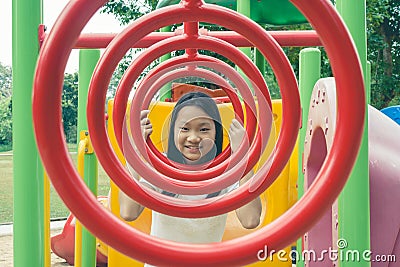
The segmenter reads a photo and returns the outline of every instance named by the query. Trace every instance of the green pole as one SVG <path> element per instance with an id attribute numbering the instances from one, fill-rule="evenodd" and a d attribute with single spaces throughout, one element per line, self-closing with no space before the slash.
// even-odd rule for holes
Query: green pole
<path id="1" fill-rule="evenodd" d="M 367 66 L 366 79 L 366 92 L 367 102 L 369 105 L 370 101 L 371 93 L 370 95 L 371 89 L 371 64 L 368 60 L 367 62 Z"/>
<path id="2" fill-rule="evenodd" d="M 339 198 L 338 214 L 339 218 L 338 230 L 340 239 L 345 239 L 347 244 L 343 251 L 344 255 L 356 250 L 360 253 L 370 249 L 370 223 L 369 188 L 369 172 L 368 149 L 368 110 L 366 105 L 366 113 L 364 133 L 358 157 L 348 181 Z M 353 1 L 337 0 L 337 6 L 338 10 L 343 18 L 352 36 L 359 55 L 365 80 L 366 88 L 369 88 L 369 83 L 367 71 L 367 67 L 366 20 L 366 0 Z M 350 266 L 370 266 L 370 262 L 365 262 L 362 259 L 359 261 L 342 260 L 339 265 L 343 267 Z M 367 91 L 367 100 L 369 99 Z"/>
<path id="3" fill-rule="evenodd" d="M 78 97 L 78 137 L 82 131 L 85 131 L 89 136 L 86 115 L 86 106 L 88 95 L 88 90 L 91 78 L 95 67 L 100 57 L 100 51 L 88 49 L 89 50 L 80 50 L 79 59 L 79 74 Z M 82 266 L 95 267 L 96 265 L 96 238 L 83 227 L 82 228 Z M 97 168 L 97 160 L 95 155 L 92 151 L 87 151 L 84 156 L 84 180 L 89 189 L 97 196 L 97 177 L 98 173 Z"/>
<path id="4" fill-rule="evenodd" d="M 244 0 L 238 0 L 237 3 L 237 12 L 250 18 L 250 13 L 251 9 L 250 2 L 252 1 Z M 250 59 L 251 57 L 251 49 L 250 47 L 246 47 L 244 48 L 240 48 L 240 50 L 244 52 Z"/>
<path id="5" fill-rule="evenodd" d="M 237 3 L 237 12 L 250 18 L 251 5 L 250 4 L 251 1 L 245 0 L 238 0 Z M 252 54 L 251 48 L 249 47 L 240 47 L 242 48 L 238 48 L 251 59 L 253 59 Z M 250 86 L 251 84 L 248 77 L 244 74 L 243 70 L 236 68 L 241 75 L 246 81 Z"/>
<path id="6" fill-rule="evenodd" d="M 33 80 L 39 48 L 38 35 L 38 27 L 42 20 L 42 0 L 12 0 L 12 41 L 13 45 L 12 56 L 13 80 L 13 95 L 12 99 L 13 117 L 13 186 L 14 208 L 13 215 L 14 219 L 13 232 L 14 267 L 21 267 L 30 266 L 37 267 L 44 265 L 44 222 L 43 189 L 44 185 L 41 165 L 34 137 L 32 117 L 32 96 Z"/>
<path id="7" fill-rule="evenodd" d="M 255 51 L 255 63 L 258 68 L 264 77 L 265 75 L 266 68 L 265 65 L 265 59 L 261 52 L 257 49 Z"/>
<path id="8" fill-rule="evenodd" d="M 87 151 L 84 156 L 84 180 L 86 184 L 95 196 L 97 196 L 98 178 L 98 168 L 97 159 L 93 151 Z M 91 234 L 85 227 L 82 227 L 82 262 L 81 266 L 87 266 L 96 267 L 96 249 L 97 251 L 96 242 L 96 237 Z M 93 218 L 94 220 L 97 218 Z"/>
<path id="9" fill-rule="evenodd" d="M 95 67 L 97 63 L 100 56 L 100 51 L 96 49 L 81 49 L 79 55 L 79 73 L 78 96 L 78 113 L 77 136 L 79 136 L 80 132 L 88 129 L 86 114 L 86 106 L 90 81 Z M 76 141 L 79 143 L 79 140 Z"/>
<path id="10" fill-rule="evenodd" d="M 167 98 L 171 98 L 172 96 L 170 88 L 171 86 L 169 82 L 168 84 L 164 85 L 160 90 L 160 99 L 161 101 L 165 101 Z M 171 54 L 169 53 L 164 55 L 160 58 L 161 63 L 162 62 L 165 61 L 171 58 Z M 160 29 L 161 32 L 170 32 L 171 30 L 171 26 L 167 26 Z"/>
<path id="11" fill-rule="evenodd" d="M 299 159 L 301 159 L 304 151 L 304 142 L 306 134 L 307 127 L 306 126 L 307 124 L 310 101 L 312 93 L 315 83 L 319 80 L 321 71 L 321 53 L 319 49 L 315 48 L 305 48 L 300 51 L 299 62 L 299 86 L 300 96 L 302 111 L 302 126 L 299 132 L 299 138 L 298 147 Z M 298 197 L 301 198 L 304 193 L 304 175 L 302 166 L 302 162 L 299 162 L 298 167 Z M 300 238 L 297 243 L 297 249 L 300 256 L 302 251 L 302 242 Z M 297 263 L 297 266 L 304 266 L 304 262 L 301 261 Z"/>

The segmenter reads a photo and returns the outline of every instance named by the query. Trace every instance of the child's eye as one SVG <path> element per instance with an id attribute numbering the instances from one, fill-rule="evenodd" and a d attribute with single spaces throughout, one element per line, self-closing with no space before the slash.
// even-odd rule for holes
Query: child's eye
<path id="1" fill-rule="evenodd" d="M 201 128 L 200 131 L 202 132 L 206 132 L 210 130 L 209 128 Z"/>
<path id="2" fill-rule="evenodd" d="M 180 127 L 180 131 L 187 131 L 190 130 L 186 127 Z"/>

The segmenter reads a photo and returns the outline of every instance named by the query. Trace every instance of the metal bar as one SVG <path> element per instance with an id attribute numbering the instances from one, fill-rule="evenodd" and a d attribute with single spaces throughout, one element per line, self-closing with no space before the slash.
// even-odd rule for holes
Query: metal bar
<path id="1" fill-rule="evenodd" d="M 315 84 L 320 77 L 321 69 L 321 53 L 319 49 L 315 48 L 306 48 L 300 51 L 299 60 L 299 89 L 301 102 L 302 112 L 302 124 L 301 128 L 299 132 L 298 153 L 299 162 L 298 167 L 298 195 L 299 199 L 303 196 L 304 192 L 304 179 L 303 164 L 304 142 L 306 134 L 307 128 L 307 124 L 310 101 L 313 89 Z M 302 239 L 300 238 L 297 243 L 297 250 L 301 256 L 302 250 Z M 302 258 L 297 263 L 297 267 L 304 267 L 304 262 Z"/>
<path id="2" fill-rule="evenodd" d="M 316 32 L 312 30 L 306 31 L 267 31 L 282 47 L 309 46 L 323 46 Z M 115 33 L 83 33 L 79 38 L 75 45 L 74 49 L 93 48 L 106 48 L 108 45 L 117 34 Z M 209 31 L 202 29 L 198 32 L 202 35 L 206 35 L 222 39 L 238 47 L 248 47 L 253 45 L 249 41 L 237 33 L 232 31 Z M 159 41 L 180 34 L 177 32 L 155 32 L 145 36 L 142 40 L 135 44 L 135 48 L 146 48 Z M 47 38 L 47 33 L 44 37 Z"/>
<path id="3" fill-rule="evenodd" d="M 98 173 L 97 168 L 97 159 L 91 148 L 86 117 L 86 106 L 88 95 L 88 90 L 93 71 L 100 56 L 100 50 L 81 50 L 80 53 L 79 72 L 78 109 L 78 130 L 81 137 L 80 139 L 87 138 L 88 140 L 88 148 L 85 152 L 84 159 L 84 171 L 83 176 L 85 183 L 94 195 L 97 195 L 97 177 Z M 82 255 L 81 262 L 82 266 L 95 267 L 96 265 L 96 238 L 82 226 L 82 249 L 81 253 Z"/>
<path id="4" fill-rule="evenodd" d="M 347 240 L 348 247 L 342 249 L 345 254 L 350 250 L 365 251 L 370 250 L 370 202 L 368 144 L 368 105 L 366 106 L 364 133 L 358 156 L 350 176 L 342 192 L 339 197 L 338 208 L 339 226 L 338 224 L 339 238 Z M 336 4 L 338 10 L 346 24 L 350 32 L 355 43 L 364 75 L 364 80 L 366 91 L 366 102 L 368 104 L 369 94 L 368 90 L 370 81 L 368 80 L 369 75 L 367 71 L 367 52 L 366 29 L 366 0 L 354 1 L 350 1 L 338 0 Z M 363 261 L 359 262 L 352 262 L 341 259 L 340 266 L 344 267 L 353 266 L 371 266 L 371 263 Z"/>
<path id="5" fill-rule="evenodd" d="M 14 260 L 13 266 L 17 267 L 34 266 L 44 266 L 44 220 L 43 193 L 44 189 L 42 169 L 36 145 L 32 120 L 32 96 L 33 80 L 39 48 L 38 35 L 38 26 L 42 19 L 42 0 L 12 0 L 12 39 L 13 47 L 12 51 L 13 85 L 12 109 L 13 119 L 13 176 L 14 208 L 13 212 L 14 222 L 13 226 Z"/>

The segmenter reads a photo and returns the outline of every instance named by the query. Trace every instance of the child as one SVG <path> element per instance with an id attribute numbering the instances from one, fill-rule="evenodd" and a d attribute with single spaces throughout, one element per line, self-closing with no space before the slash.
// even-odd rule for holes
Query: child
<path id="1" fill-rule="evenodd" d="M 204 93 L 192 92 L 184 95 L 180 98 L 172 112 L 168 142 L 167 158 L 177 162 L 187 164 L 201 164 L 209 161 L 222 152 L 223 131 L 219 111 L 213 99 Z M 204 218 L 180 218 L 166 215 L 153 211 L 152 218 L 151 235 L 178 242 L 195 243 L 221 242 L 226 223 L 227 214 Z M 244 206 L 236 210 L 236 214 L 243 227 L 249 229 L 257 227 L 260 221 L 261 211 L 261 202 L 259 197 Z M 119 197 L 121 217 L 128 221 L 133 221 L 140 215 L 144 207 L 120 191 Z M 173 194 L 158 188 L 141 178 L 133 171 L 134 178 L 139 180 L 142 184 L 160 193 L 182 199 L 195 200 L 226 194 L 240 185 L 237 183 L 223 190 L 206 195 L 198 195 L 194 196 Z M 230 125 L 229 133 L 231 149 L 233 153 L 238 149 L 245 133 L 243 126 L 235 118 Z M 152 126 L 150 121 L 147 117 L 149 111 L 141 111 L 141 126 L 145 140 L 152 132 Z M 252 170 L 240 180 L 241 185 L 253 176 Z"/>

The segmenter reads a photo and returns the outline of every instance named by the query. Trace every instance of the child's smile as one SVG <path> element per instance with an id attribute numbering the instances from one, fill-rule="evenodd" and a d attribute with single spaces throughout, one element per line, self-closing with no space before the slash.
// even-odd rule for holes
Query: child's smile
<path id="1" fill-rule="evenodd" d="M 195 106 L 186 106 L 181 109 L 177 115 L 174 132 L 175 145 L 187 161 L 196 161 L 211 151 L 214 145 L 215 137 L 216 133 L 215 124 L 212 118 L 200 108 Z"/>

